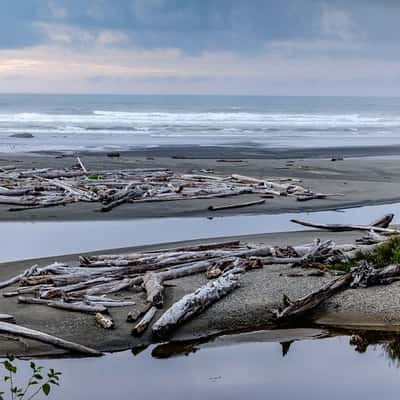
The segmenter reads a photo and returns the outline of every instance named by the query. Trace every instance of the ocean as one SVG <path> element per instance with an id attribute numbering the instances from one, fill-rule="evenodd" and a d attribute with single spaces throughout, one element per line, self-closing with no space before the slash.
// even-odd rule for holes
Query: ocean
<path id="1" fill-rule="evenodd" d="M 163 96 L 137 95 L 131 96 L 109 95 L 44 95 L 0 94 L 0 152 L 18 152 L 67 150 L 128 150 L 136 147 L 153 147 L 167 145 L 252 145 L 273 148 L 299 148 L 349 146 L 375 146 L 400 144 L 400 98 L 314 97 L 213 96 Z M 34 137 L 27 138 L 27 133 Z"/>

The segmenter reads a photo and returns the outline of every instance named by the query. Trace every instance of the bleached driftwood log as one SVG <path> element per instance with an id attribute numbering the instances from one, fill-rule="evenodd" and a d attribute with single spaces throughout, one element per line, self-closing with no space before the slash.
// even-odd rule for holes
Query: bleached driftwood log
<path id="1" fill-rule="evenodd" d="M 213 211 L 223 210 L 230 209 L 246 207 L 255 205 L 259 205 L 265 203 L 265 199 L 260 199 L 262 200 L 251 201 L 247 202 L 237 203 L 227 205 L 215 206 L 210 206 L 209 205 L 208 210 Z"/>
<path id="2" fill-rule="evenodd" d="M 143 285 L 147 294 L 147 301 L 153 305 L 158 308 L 162 308 L 164 302 L 164 298 L 163 291 L 164 293 L 164 288 L 161 277 L 159 275 L 150 272 L 145 274 L 143 278 Z"/>
<path id="3" fill-rule="evenodd" d="M 38 298 L 22 296 L 18 296 L 18 303 L 31 304 L 35 304 L 44 305 L 55 308 L 69 311 L 73 311 L 94 314 L 100 312 L 106 312 L 107 310 L 105 306 L 100 304 L 101 305 L 90 305 L 83 303 L 67 303 L 62 301 L 48 300 Z"/>
<path id="4" fill-rule="evenodd" d="M 132 332 L 131 332 L 133 336 L 140 336 L 148 327 L 155 315 L 157 311 L 156 307 L 152 306 L 144 315 L 142 318 L 135 326 L 132 330 Z"/>
<path id="5" fill-rule="evenodd" d="M 212 304 L 224 297 L 235 289 L 239 287 L 238 277 L 233 274 L 227 274 L 201 287 L 194 292 L 184 296 L 184 297 L 170 307 L 153 326 L 152 330 L 154 335 L 158 337 L 162 337 L 188 319 L 195 315 L 200 313 Z"/>
<path id="6" fill-rule="evenodd" d="M 325 199 L 328 197 L 334 197 L 343 196 L 343 194 L 337 193 L 312 193 L 308 194 L 305 194 L 297 195 L 296 201 L 302 202 L 319 199 Z"/>
<path id="7" fill-rule="evenodd" d="M 11 315 L 7 314 L 0 314 L 0 321 L 6 322 L 15 323 L 15 317 Z"/>
<path id="8" fill-rule="evenodd" d="M 109 308 L 121 307 L 134 306 L 135 302 L 131 301 L 121 300 L 114 299 L 105 297 L 104 295 L 102 296 L 95 296 L 85 295 L 84 298 L 84 302 L 89 305 L 93 306 L 96 305 L 100 305 Z"/>
<path id="9" fill-rule="evenodd" d="M 39 341 L 43 343 L 50 344 L 54 346 L 66 350 L 71 351 L 74 353 L 83 354 L 89 356 L 101 356 L 102 353 L 94 349 L 59 338 L 39 331 L 27 328 L 22 326 L 9 323 L 5 322 L 0 322 L 0 332 Z"/>
<path id="10" fill-rule="evenodd" d="M 30 276 L 34 274 L 38 266 L 36 265 L 33 266 L 26 270 L 22 273 L 14 277 L 2 282 L 0 282 L 0 289 L 10 286 L 18 282 L 22 279 Z"/>

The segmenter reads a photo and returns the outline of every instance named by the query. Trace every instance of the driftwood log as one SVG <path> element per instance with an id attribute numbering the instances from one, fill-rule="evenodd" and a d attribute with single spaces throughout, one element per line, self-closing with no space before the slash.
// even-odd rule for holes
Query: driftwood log
<path id="1" fill-rule="evenodd" d="M 89 356 L 101 356 L 102 353 L 94 349 L 59 338 L 36 330 L 31 329 L 21 326 L 4 322 L 0 322 L 0 332 L 38 341 L 55 346 L 55 347 L 70 351 L 74 353 L 83 354 Z"/>
<path id="2" fill-rule="evenodd" d="M 157 320 L 152 329 L 154 335 L 158 337 L 163 337 L 188 319 L 199 313 L 234 290 L 239 287 L 238 277 L 232 273 L 225 276 L 222 276 L 216 280 L 209 283 L 190 294 L 186 295 L 172 306 Z"/>
<path id="3" fill-rule="evenodd" d="M 255 205 L 259 205 L 265 203 L 265 199 L 260 199 L 262 200 L 251 201 L 247 202 L 237 203 L 227 205 L 215 206 L 209 206 L 207 210 L 214 211 L 222 210 L 239 208 L 247 207 Z"/>
<path id="4" fill-rule="evenodd" d="M 323 286 L 318 290 L 307 295 L 297 300 L 291 301 L 285 294 L 283 303 L 286 307 L 282 309 L 273 310 L 273 314 L 277 322 L 295 318 L 306 315 L 305 314 L 314 310 L 320 305 L 339 291 L 343 290 L 349 287 L 352 277 L 351 272 L 334 279 Z"/>
<path id="5" fill-rule="evenodd" d="M 136 324 L 132 330 L 132 335 L 135 336 L 139 336 L 146 330 L 153 319 L 157 311 L 156 307 L 152 306 L 143 316 L 140 321 Z"/>
<path id="6" fill-rule="evenodd" d="M 291 219 L 291 222 L 305 226 L 335 232 L 341 232 L 357 230 L 364 231 L 372 231 L 380 233 L 393 234 L 399 234 L 400 232 L 399 230 L 387 228 L 393 218 L 393 214 L 388 214 L 381 219 L 369 225 L 340 224 L 325 224 L 313 223 L 299 220 L 295 219 Z"/>
<path id="7" fill-rule="evenodd" d="M 126 321 L 129 322 L 136 322 L 138 319 L 143 317 L 149 310 L 152 306 L 152 304 L 148 303 L 143 306 L 144 307 L 138 308 L 137 307 L 130 312 L 128 314 Z"/>
<path id="8" fill-rule="evenodd" d="M 145 274 L 143 278 L 143 285 L 147 294 L 147 301 L 158 308 L 162 308 L 164 301 L 164 297 L 163 293 L 164 291 L 164 287 L 162 283 L 162 279 L 160 275 L 151 272 Z"/>

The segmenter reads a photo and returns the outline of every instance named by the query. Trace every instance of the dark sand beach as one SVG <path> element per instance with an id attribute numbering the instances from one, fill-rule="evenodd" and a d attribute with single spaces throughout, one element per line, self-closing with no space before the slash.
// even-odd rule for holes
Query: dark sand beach
<path id="1" fill-rule="evenodd" d="M 346 158 L 334 162 L 330 158 L 321 158 L 320 149 L 309 150 L 309 158 L 296 158 L 296 151 L 287 152 L 286 156 L 290 154 L 295 157 L 280 159 L 279 153 L 256 150 L 250 153 L 244 148 L 232 148 L 226 147 L 207 149 L 208 153 L 201 147 L 169 149 L 160 148 L 123 152 L 120 157 L 113 158 L 107 157 L 105 153 L 93 153 L 79 154 L 89 170 L 164 167 L 176 172 L 189 172 L 212 168 L 215 174 L 228 175 L 235 173 L 255 177 L 287 177 L 301 179 L 303 186 L 316 192 L 341 194 L 327 199 L 298 202 L 293 197 L 277 197 L 267 200 L 262 204 L 241 209 L 223 210 L 216 212 L 207 211 L 210 205 L 217 206 L 258 199 L 258 195 L 243 195 L 232 197 L 202 200 L 169 201 L 153 203 L 125 204 L 107 213 L 98 213 L 99 205 L 91 203 L 78 203 L 65 206 L 15 212 L 8 212 L 9 206 L 0 205 L 0 221 L 71 220 L 90 220 L 158 217 L 213 216 L 234 215 L 238 213 L 255 214 L 276 214 L 286 212 L 328 210 L 349 207 L 396 202 L 400 200 L 398 188 L 400 181 L 400 162 L 395 158 Z M 44 154 L 35 155 L 1 155 L 0 166 L 9 165 L 31 168 L 53 168 L 70 167 L 76 163 L 76 155 Z M 333 149 L 321 154 L 336 157 L 343 155 L 343 148 L 339 153 Z M 372 156 L 380 153 L 369 147 L 368 152 L 362 154 Z M 354 154 L 363 149 L 353 149 Z"/>

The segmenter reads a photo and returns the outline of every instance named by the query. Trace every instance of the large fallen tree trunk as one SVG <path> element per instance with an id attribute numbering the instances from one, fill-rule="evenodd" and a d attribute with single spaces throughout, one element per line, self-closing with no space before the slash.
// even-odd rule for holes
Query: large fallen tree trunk
<path id="1" fill-rule="evenodd" d="M 83 354 L 89 356 L 101 356 L 102 353 L 94 349 L 78 344 L 53 336 L 42 332 L 17 325 L 5 322 L 0 322 L 0 332 L 39 341 L 43 343 L 49 344 L 62 349 L 70 351 L 74 353 Z"/>
<path id="2" fill-rule="evenodd" d="M 331 281 L 324 285 L 319 289 L 297 300 L 292 301 L 286 296 L 284 296 L 284 304 L 287 306 L 283 309 L 273 310 L 274 318 L 278 321 L 286 320 L 290 318 L 294 318 L 302 316 L 306 313 L 312 311 L 328 299 L 338 292 L 344 290 L 349 287 L 352 277 L 352 273 L 348 273 Z"/>
<path id="3" fill-rule="evenodd" d="M 393 234 L 400 234 L 400 231 L 395 229 L 383 228 L 379 226 L 371 225 L 364 225 L 342 224 L 325 224 L 313 223 L 299 220 L 295 219 L 291 219 L 291 222 L 304 226 L 309 227 L 336 232 L 341 232 L 357 230 L 364 231 L 373 231 L 382 233 Z"/>
<path id="4" fill-rule="evenodd" d="M 200 313 L 208 307 L 228 294 L 235 289 L 239 287 L 238 277 L 233 274 L 227 274 L 209 283 L 190 294 L 186 295 L 167 310 L 153 326 L 152 330 L 154 335 L 158 337 L 163 337 L 173 329 L 177 327 L 185 321 L 195 315 Z"/>

